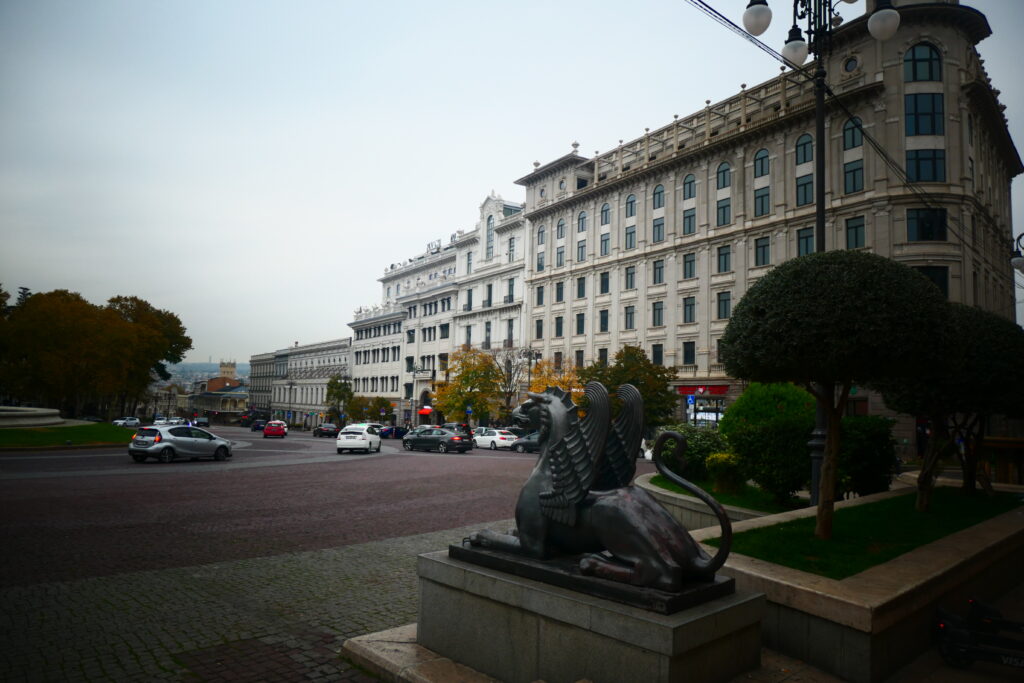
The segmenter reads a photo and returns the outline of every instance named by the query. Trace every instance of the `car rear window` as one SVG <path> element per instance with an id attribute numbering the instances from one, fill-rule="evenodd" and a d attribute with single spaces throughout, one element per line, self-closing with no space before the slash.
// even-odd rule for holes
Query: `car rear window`
<path id="1" fill-rule="evenodd" d="M 136 437 L 144 437 L 155 436 L 160 433 L 158 430 L 150 428 L 141 428 L 137 430 Z"/>

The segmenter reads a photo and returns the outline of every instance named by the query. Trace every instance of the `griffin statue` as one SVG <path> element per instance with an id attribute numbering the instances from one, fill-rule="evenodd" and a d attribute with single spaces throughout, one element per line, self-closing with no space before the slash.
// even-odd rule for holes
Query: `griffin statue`
<path id="1" fill-rule="evenodd" d="M 598 382 L 589 382 L 584 390 L 587 400 L 585 417 L 566 392 L 550 387 L 543 393 L 528 393 L 528 400 L 518 407 L 513 416 L 517 423 L 539 429 L 541 448 L 536 466 L 522 489 L 516 507 L 516 530 L 506 534 L 484 529 L 469 535 L 470 545 L 542 559 L 579 554 L 579 573 L 669 592 L 679 592 L 691 581 L 711 581 L 725 562 L 731 542 L 731 524 L 722 507 L 709 494 L 664 466 L 662 452 L 672 440 L 677 463 L 682 463 L 686 440 L 676 432 L 662 432 L 653 447 L 654 462 L 662 475 L 695 495 L 715 511 L 722 529 L 720 548 L 712 558 L 690 536 L 644 489 L 631 485 L 640 452 L 644 420 L 642 396 L 633 385 L 621 385 L 616 393 L 623 406 L 613 421 L 608 390 Z"/>

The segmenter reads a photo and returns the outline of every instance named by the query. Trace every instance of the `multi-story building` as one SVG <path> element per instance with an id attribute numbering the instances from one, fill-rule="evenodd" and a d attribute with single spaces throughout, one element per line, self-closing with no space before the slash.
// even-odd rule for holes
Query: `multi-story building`
<path id="1" fill-rule="evenodd" d="M 274 353 L 253 354 L 249 359 L 250 367 L 249 408 L 258 416 L 265 419 L 270 417 L 272 393 L 272 387 L 275 376 Z"/>
<path id="2" fill-rule="evenodd" d="M 517 182 L 526 188 L 526 213 L 530 232 L 527 272 L 531 344 L 556 361 L 562 353 L 578 364 L 602 362 L 625 344 L 642 346 L 654 362 L 678 367 L 675 389 L 681 394 L 721 398 L 739 389 L 719 362 L 717 347 L 734 305 L 755 280 L 777 263 L 814 250 L 814 108 L 812 84 L 794 74 L 784 74 L 700 110 L 590 159 L 573 152 L 535 169 Z M 901 26 L 895 38 L 880 44 L 868 35 L 864 16 L 836 30 L 827 70 L 834 95 L 826 106 L 826 249 L 867 249 L 916 267 L 955 301 L 973 304 L 1012 318 L 1013 282 L 1007 256 L 1011 239 L 1010 180 L 1024 170 L 1008 132 L 1001 105 L 974 46 L 991 33 L 984 16 L 972 9 L 951 2 L 900 6 Z"/>
<path id="3" fill-rule="evenodd" d="M 298 341 L 292 346 L 269 353 L 254 354 L 250 359 L 250 377 L 249 408 L 259 415 L 281 419 L 311 428 L 323 423 L 326 406 L 327 381 L 336 376 L 346 378 L 350 376 L 352 339 L 343 338 L 299 346 Z"/>

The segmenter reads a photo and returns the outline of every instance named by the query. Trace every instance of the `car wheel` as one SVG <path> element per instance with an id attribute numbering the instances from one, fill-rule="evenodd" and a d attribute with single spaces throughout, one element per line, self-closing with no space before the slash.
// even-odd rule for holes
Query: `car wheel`
<path id="1" fill-rule="evenodd" d="M 339 448 L 336 449 L 337 453 L 338 454 L 343 454 L 343 449 Z"/>
<path id="2" fill-rule="evenodd" d="M 413 450 L 412 443 L 408 441 L 403 441 L 403 445 L 404 449 L 408 451 L 412 451 Z"/>
<path id="3" fill-rule="evenodd" d="M 515 446 L 515 451 L 519 453 L 523 453 L 527 450 L 526 449 L 522 444 Z"/>
<path id="4" fill-rule="evenodd" d="M 137 463 L 141 463 L 146 461 L 147 457 L 143 454 L 132 454 L 132 459 Z"/>
<path id="5" fill-rule="evenodd" d="M 378 454 L 381 450 L 381 446 L 382 446 L 381 442 L 378 442 L 376 449 L 376 451 Z"/>
<path id="6" fill-rule="evenodd" d="M 215 460 L 219 461 L 223 461 L 227 459 L 227 449 L 222 446 L 217 448 L 214 454 Z"/>
<path id="7" fill-rule="evenodd" d="M 174 459 L 175 455 L 173 448 L 164 448 L 159 455 L 159 461 L 162 463 L 170 463 Z"/>
<path id="8" fill-rule="evenodd" d="M 448 446 L 444 442 L 440 442 L 438 445 L 438 452 L 441 453 L 446 453 L 448 450 Z"/>
<path id="9" fill-rule="evenodd" d="M 263 438 L 268 438 L 266 434 L 263 434 Z"/>
<path id="10" fill-rule="evenodd" d="M 495 441 L 492 440 L 490 443 L 490 447 L 489 445 L 490 450 L 497 450 L 497 446 Z"/>

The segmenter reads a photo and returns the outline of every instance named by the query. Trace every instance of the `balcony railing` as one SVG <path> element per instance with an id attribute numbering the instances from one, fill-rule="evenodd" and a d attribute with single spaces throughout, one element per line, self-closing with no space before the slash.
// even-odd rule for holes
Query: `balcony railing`
<path id="1" fill-rule="evenodd" d="M 481 348 L 485 350 L 489 350 L 491 348 L 491 344 L 490 340 L 486 340 L 481 343 Z"/>
<path id="2" fill-rule="evenodd" d="M 464 304 L 462 309 L 465 313 L 466 312 L 472 311 L 472 304 L 470 303 L 466 303 L 468 304 Z"/>
<path id="3" fill-rule="evenodd" d="M 513 340 L 511 339 L 507 339 L 503 340 L 503 348 L 513 348 Z"/>
<path id="4" fill-rule="evenodd" d="M 483 300 L 482 305 L 484 307 L 491 307 L 492 305 L 492 300 L 490 299 L 487 299 Z"/>
<path id="5" fill-rule="evenodd" d="M 504 303 L 507 304 L 513 303 L 514 299 L 514 295 L 509 294 L 504 297 Z"/>

